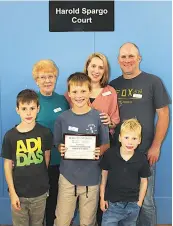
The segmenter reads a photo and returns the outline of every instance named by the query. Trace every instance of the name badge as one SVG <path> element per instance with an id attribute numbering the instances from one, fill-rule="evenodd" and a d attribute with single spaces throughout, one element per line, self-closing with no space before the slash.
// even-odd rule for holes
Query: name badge
<path id="1" fill-rule="evenodd" d="M 78 128 L 76 127 L 69 126 L 68 129 L 70 131 L 78 132 Z"/>
<path id="2" fill-rule="evenodd" d="M 57 109 L 56 107 L 53 111 L 56 113 L 62 111 L 62 110 L 59 106 Z"/>
<path id="3" fill-rule="evenodd" d="M 111 94 L 111 91 L 107 91 L 107 92 L 102 93 L 102 96 L 107 96 Z"/>
<path id="4" fill-rule="evenodd" d="M 138 98 L 142 98 L 142 94 L 133 94 L 133 97 Z"/>

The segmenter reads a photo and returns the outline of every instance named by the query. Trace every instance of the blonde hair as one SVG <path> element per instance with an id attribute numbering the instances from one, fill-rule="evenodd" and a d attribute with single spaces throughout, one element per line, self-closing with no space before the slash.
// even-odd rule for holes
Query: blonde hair
<path id="1" fill-rule="evenodd" d="M 55 76 L 59 75 L 58 74 L 58 69 L 55 63 L 54 62 L 54 61 L 47 59 L 45 60 L 41 60 L 34 64 L 32 71 L 32 73 L 34 80 L 36 80 L 39 74 L 42 73 L 51 73 Z"/>
<path id="2" fill-rule="evenodd" d="M 103 61 L 104 69 L 104 73 L 102 78 L 100 82 L 101 87 L 105 87 L 108 83 L 109 79 L 109 66 L 108 61 L 105 55 L 104 55 L 100 53 L 94 53 L 90 55 L 87 60 L 84 67 L 84 73 L 88 75 L 88 67 L 92 59 L 96 57 L 102 60 Z"/>
<path id="3" fill-rule="evenodd" d="M 82 86 L 83 84 L 87 84 L 90 91 L 91 91 L 91 80 L 85 73 L 81 72 L 77 72 L 75 73 L 70 75 L 67 80 L 68 90 L 69 91 L 70 91 L 70 87 L 73 85 L 77 85 Z"/>
<path id="4" fill-rule="evenodd" d="M 138 134 L 139 138 L 141 138 L 141 135 L 142 129 L 141 125 L 137 119 L 133 118 L 127 120 L 125 120 L 121 126 L 120 130 L 120 134 L 127 132 L 136 132 L 134 133 Z"/>

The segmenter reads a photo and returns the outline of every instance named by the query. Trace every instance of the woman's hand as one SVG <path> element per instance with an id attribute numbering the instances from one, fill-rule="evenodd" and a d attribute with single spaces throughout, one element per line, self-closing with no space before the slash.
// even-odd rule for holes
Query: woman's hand
<path id="1" fill-rule="evenodd" d="M 111 124 L 111 120 L 109 115 L 106 113 L 100 113 L 100 118 L 102 123 L 106 125 L 107 125 Z"/>
<path id="2" fill-rule="evenodd" d="M 115 123 L 111 121 L 111 119 L 109 115 L 105 113 L 100 113 L 101 122 L 106 125 L 108 125 L 110 129 L 112 129 L 116 127 L 116 124 Z"/>

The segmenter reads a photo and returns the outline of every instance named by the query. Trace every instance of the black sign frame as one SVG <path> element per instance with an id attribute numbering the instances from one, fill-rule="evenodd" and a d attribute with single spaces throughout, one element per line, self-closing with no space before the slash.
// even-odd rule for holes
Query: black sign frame
<path id="1" fill-rule="evenodd" d="M 95 31 L 93 32 L 102 31 L 114 31 L 114 1 L 49 1 L 49 31 L 52 32 L 66 32 L 71 31 L 75 32 L 84 31 Z"/>

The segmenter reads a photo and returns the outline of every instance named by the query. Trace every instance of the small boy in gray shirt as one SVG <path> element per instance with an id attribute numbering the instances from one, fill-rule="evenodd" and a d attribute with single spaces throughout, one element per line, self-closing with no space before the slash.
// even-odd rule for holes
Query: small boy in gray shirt
<path id="1" fill-rule="evenodd" d="M 99 193 L 99 186 L 101 171 L 99 165 L 99 158 L 109 147 L 109 136 L 108 127 L 102 124 L 99 115 L 100 112 L 91 108 L 88 104 L 91 88 L 90 78 L 83 73 L 73 73 L 68 79 L 68 95 L 70 96 L 73 106 L 70 110 L 63 112 L 56 121 L 55 125 L 54 134 L 55 144 L 61 153 L 61 156 L 64 156 L 66 150 L 64 142 L 64 134 L 71 134 L 96 135 L 98 139 L 97 146 L 95 149 L 95 160 L 86 160 L 62 159 L 60 166 L 59 191 L 58 195 L 56 213 L 55 226 L 69 226 L 75 210 L 77 198 L 79 197 L 80 225 L 84 225 L 91 226 L 95 225 Z"/>

